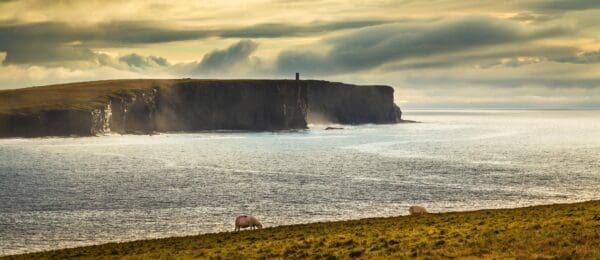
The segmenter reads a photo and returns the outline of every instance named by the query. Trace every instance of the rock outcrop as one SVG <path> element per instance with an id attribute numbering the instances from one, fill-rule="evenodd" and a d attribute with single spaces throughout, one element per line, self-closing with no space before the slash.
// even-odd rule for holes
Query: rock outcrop
<path id="1" fill-rule="evenodd" d="M 393 103 L 393 88 L 386 86 L 360 86 L 322 81 L 262 80 L 183 80 L 121 80 L 90 82 L 12 90 L 0 91 L 0 107 L 0 137 L 79 136 L 90 136 L 108 133 L 125 133 L 140 134 L 156 132 L 222 130 L 274 131 L 306 128 L 309 123 L 361 124 L 366 123 L 394 123 L 402 121 L 400 109 Z"/>

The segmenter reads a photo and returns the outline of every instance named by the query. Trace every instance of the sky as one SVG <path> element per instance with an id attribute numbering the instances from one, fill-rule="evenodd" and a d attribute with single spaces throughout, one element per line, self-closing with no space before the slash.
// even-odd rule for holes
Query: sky
<path id="1" fill-rule="evenodd" d="M 596 0 L 471 0 L 452 1 L 446 0 L 298 0 L 294 1 L 274 0 L 184 0 L 176 1 L 134 0 L 130 1 L 112 0 L 0 0 L 0 90 L 68 82 L 123 78 L 292 78 L 299 71 L 303 79 L 318 79 L 360 84 L 385 84 L 395 87 L 395 101 L 402 108 L 600 108 L 600 1 Z"/>

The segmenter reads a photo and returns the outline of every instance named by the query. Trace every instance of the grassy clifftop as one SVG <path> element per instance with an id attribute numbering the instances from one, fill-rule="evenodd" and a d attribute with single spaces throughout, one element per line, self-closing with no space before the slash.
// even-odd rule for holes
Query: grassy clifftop
<path id="1" fill-rule="evenodd" d="M 276 227 L 255 231 L 245 231 L 238 233 L 223 233 L 109 244 L 17 256 L 13 258 L 173 258 L 297 258 L 315 257 L 319 258 L 390 257 L 411 257 L 430 258 L 451 257 L 520 258 L 571 257 L 592 259 L 600 257 L 600 200 L 582 203 L 539 206 L 515 209 L 482 210 L 478 211 L 381 218 Z"/>
<path id="2" fill-rule="evenodd" d="M 124 79 L 120 80 L 107 80 L 61 84 L 16 89 L 0 90 L 0 113 L 19 112 L 31 112 L 33 113 L 45 110 L 72 109 L 90 110 L 105 104 L 109 98 L 119 94 L 140 90 L 145 90 L 153 88 L 167 88 L 184 85 L 213 86 L 235 85 L 236 86 L 250 86 L 258 84 L 274 85 L 297 82 L 292 80 L 277 80 L 237 79 L 229 80 L 207 79 Z M 345 84 L 323 81 L 299 81 L 333 86 Z"/>
<path id="3" fill-rule="evenodd" d="M 132 91 L 144 89 L 149 89 L 153 87 L 170 87 L 182 83 L 194 82 L 203 83 L 210 83 L 212 80 L 176 79 L 127 79 L 125 80 L 109 80 L 52 85 L 8 90 L 0 90 L 0 113 L 6 113 L 15 111 L 35 113 L 42 110 L 55 109 L 75 109 L 90 110 L 105 104 L 110 97 L 122 92 Z"/>

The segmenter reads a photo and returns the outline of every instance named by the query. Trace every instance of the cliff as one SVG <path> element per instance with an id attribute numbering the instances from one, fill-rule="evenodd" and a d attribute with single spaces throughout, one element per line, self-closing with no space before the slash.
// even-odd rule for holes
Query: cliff
<path id="1" fill-rule="evenodd" d="M 308 90 L 308 102 L 307 121 L 310 123 L 332 123 L 347 124 L 384 123 L 396 123 L 401 121 L 401 111 L 399 107 L 394 104 L 394 89 L 388 86 L 360 86 L 333 82 L 317 81 L 306 81 L 305 84 Z"/>
<path id="2" fill-rule="evenodd" d="M 374 123 L 395 123 L 401 121 L 401 111 L 393 102 L 393 88 L 386 86 L 360 86 L 322 81 L 264 80 L 203 80 L 181 79 L 177 80 L 114 80 L 76 83 L 0 91 L 0 137 L 77 136 L 90 136 L 107 133 L 144 133 L 178 131 L 226 130 L 270 131 L 306 128 L 308 123 L 328 123 L 351 124 Z"/>

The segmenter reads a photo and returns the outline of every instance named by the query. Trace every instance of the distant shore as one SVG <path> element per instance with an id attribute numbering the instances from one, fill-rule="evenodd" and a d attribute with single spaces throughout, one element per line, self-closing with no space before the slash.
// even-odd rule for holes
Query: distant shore
<path id="1" fill-rule="evenodd" d="M 558 257 L 595 258 L 600 257 L 600 200 L 577 203 L 546 205 L 512 209 L 499 209 L 444 213 L 419 216 L 404 216 L 282 226 L 255 231 L 229 232 L 106 244 L 11 256 L 5 256 L 9 259 L 42 258 L 132 257 L 141 258 L 203 258 L 211 257 L 238 258 L 294 258 L 317 257 L 321 258 L 340 257 L 344 258 L 365 257 L 464 257 L 468 256 L 492 258 L 535 257 Z"/>

